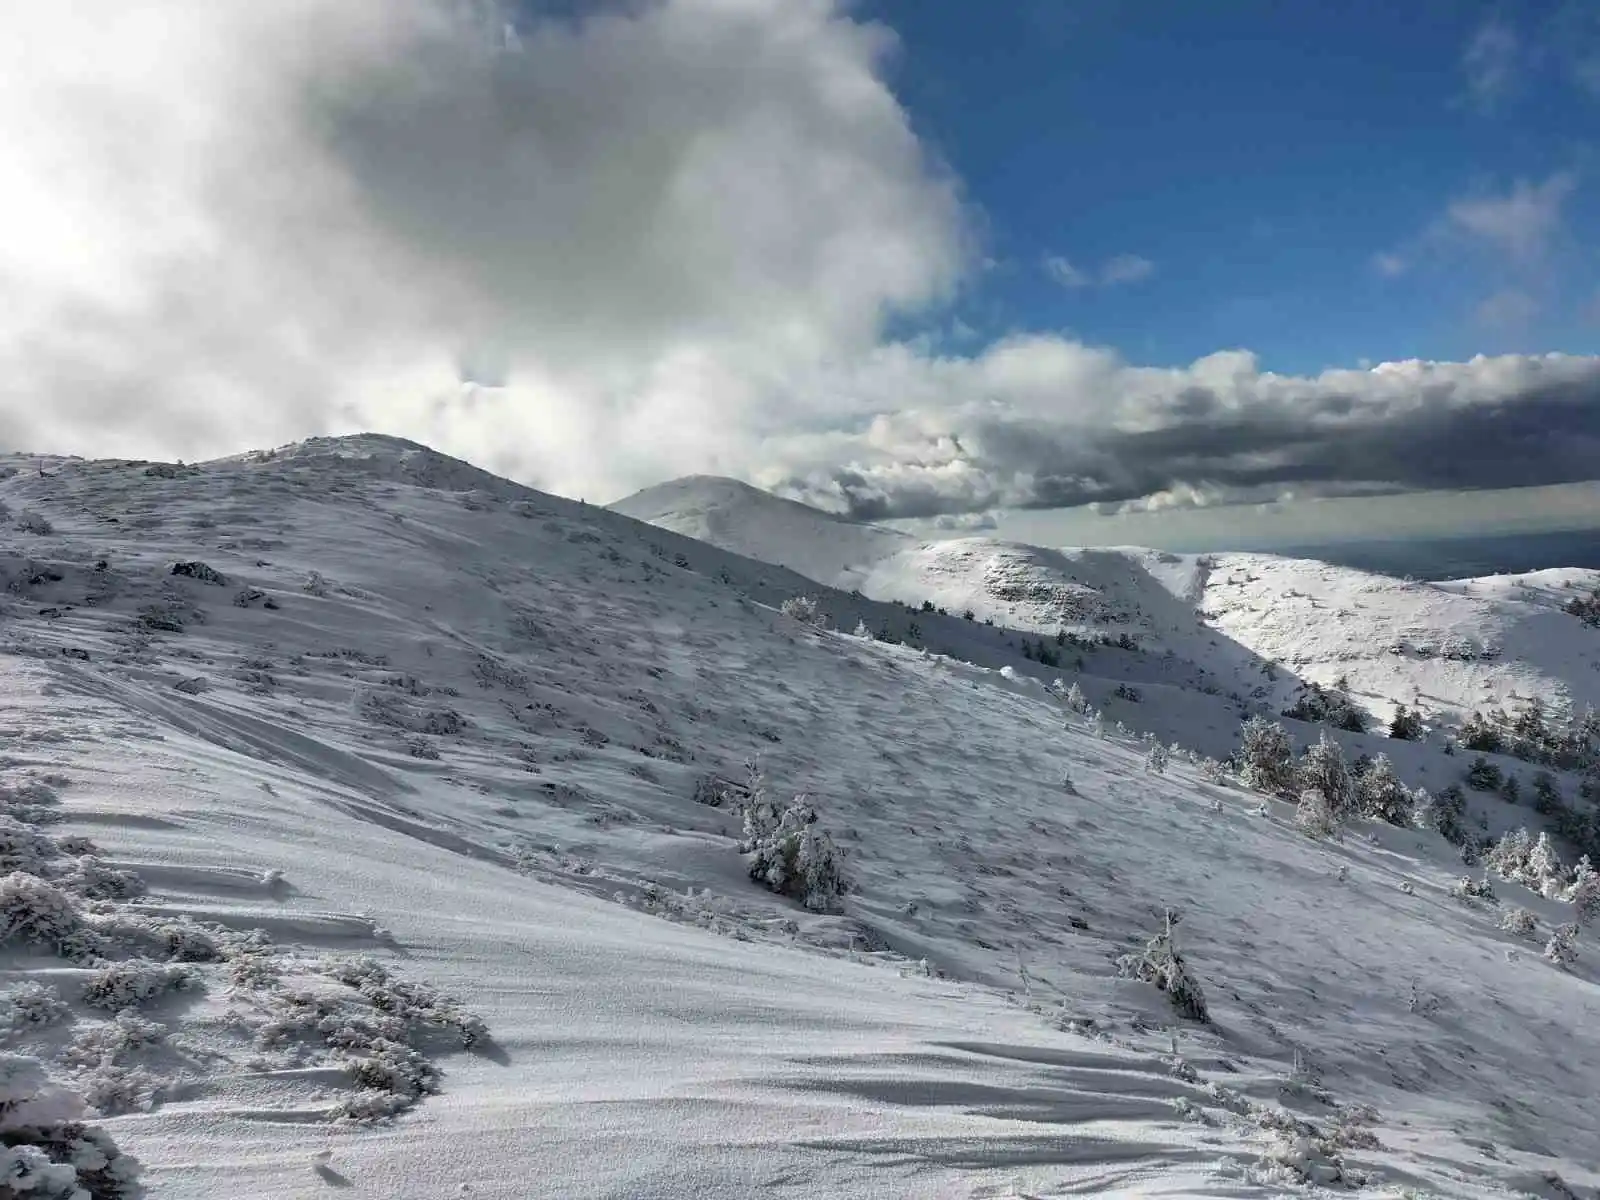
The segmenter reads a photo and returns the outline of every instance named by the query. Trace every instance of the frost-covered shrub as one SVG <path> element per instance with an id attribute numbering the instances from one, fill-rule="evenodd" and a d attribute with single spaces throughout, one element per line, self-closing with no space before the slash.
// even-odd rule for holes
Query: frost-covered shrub
<path id="1" fill-rule="evenodd" d="M 1163 776 L 1170 762 L 1170 751 L 1158 741 L 1153 741 L 1150 745 L 1144 761 L 1145 770 L 1149 773 Z"/>
<path id="2" fill-rule="evenodd" d="M 1201 774 L 1208 782 L 1218 785 L 1225 785 L 1228 781 L 1228 773 L 1226 765 L 1215 759 L 1205 756 L 1198 765 Z"/>
<path id="3" fill-rule="evenodd" d="M 1088 702 L 1084 693 L 1078 682 L 1074 681 L 1066 693 L 1066 703 L 1070 710 L 1079 714 L 1085 714 L 1088 710 Z"/>
<path id="4" fill-rule="evenodd" d="M 1492 883 L 1487 877 L 1476 881 L 1467 876 L 1461 876 L 1450 888 L 1451 895 L 1464 901 L 1483 900 L 1493 903 L 1498 902 Z"/>
<path id="5" fill-rule="evenodd" d="M 1296 776 L 1292 745 L 1288 734 L 1281 725 L 1258 716 L 1245 721 L 1240 731 L 1241 745 L 1238 754 L 1241 778 L 1250 788 L 1274 795 L 1292 795 L 1296 789 Z"/>
<path id="6" fill-rule="evenodd" d="M 54 884 L 26 872 L 13 872 L 0 879 L 0 944 L 14 940 L 49 947 L 65 957 L 76 959 L 84 957 L 96 948 L 98 940 L 86 927 L 82 916 L 70 895 Z"/>
<path id="7" fill-rule="evenodd" d="M 1325 794 L 1318 788 L 1308 788 L 1301 793 L 1296 808 L 1295 821 L 1298 828 L 1310 838 L 1327 838 L 1333 836 L 1339 827 L 1340 823 Z"/>
<path id="8" fill-rule="evenodd" d="M 744 837 L 740 844 L 741 852 L 750 854 L 749 876 L 777 893 L 795 899 L 813 911 L 835 911 L 848 887 L 842 872 L 838 853 L 829 835 L 816 827 L 817 812 L 800 796 L 781 809 L 758 795 L 746 804 L 744 812 Z"/>
<path id="9" fill-rule="evenodd" d="M 141 936 L 139 940 L 148 942 L 152 948 L 172 963 L 206 963 L 219 961 L 224 958 L 224 948 L 216 935 L 190 920 L 163 920 L 135 919 L 133 925 Z"/>
<path id="10" fill-rule="evenodd" d="M 19 1200 L 136 1200 L 144 1194 L 138 1183 L 139 1163 L 123 1153 L 103 1130 L 82 1124 L 83 1100 L 60 1086 L 49 1083 L 38 1060 L 19 1056 L 0 1055 L 0 1197 Z"/>
<path id="11" fill-rule="evenodd" d="M 1560 967 L 1568 967 L 1576 962 L 1578 955 L 1577 946 L 1578 926 L 1574 924 L 1564 924 L 1554 930 L 1545 947 L 1544 956 L 1547 960 Z"/>
<path id="12" fill-rule="evenodd" d="M 1523 908 L 1512 907 L 1501 917 L 1500 926 L 1502 930 L 1520 937 L 1531 937 L 1537 931 L 1538 923 L 1534 914 Z"/>
<path id="13" fill-rule="evenodd" d="M 1172 912 L 1167 912 L 1164 930 L 1153 937 L 1142 952 L 1122 956 L 1117 961 L 1119 973 L 1124 977 L 1152 984 L 1165 993 L 1176 1011 L 1183 1017 L 1203 1022 L 1210 1020 L 1202 987 L 1188 972 L 1184 961 L 1174 944 Z"/>
<path id="14" fill-rule="evenodd" d="M 330 594 L 331 586 L 327 580 L 318 572 L 314 570 L 309 573 L 301 589 L 308 594 L 320 598 L 325 598 Z"/>
<path id="15" fill-rule="evenodd" d="M 109 1020 L 78 1028 L 71 1043 L 63 1053 L 63 1060 L 69 1065 L 81 1067 L 105 1066 L 120 1062 L 128 1056 L 165 1042 L 168 1031 L 166 1027 L 141 1016 L 130 1009 L 124 1009 Z"/>
<path id="16" fill-rule="evenodd" d="M 471 1047 L 487 1036 L 487 1027 L 480 1017 L 463 1008 L 457 1000 L 426 983 L 398 979 L 379 961 L 369 956 L 324 962 L 322 974 L 356 990 L 369 1003 L 384 1014 L 414 1025 L 448 1029 L 456 1034 L 464 1047 Z"/>
<path id="17" fill-rule="evenodd" d="M 32 981 L 23 981 L 0 993 L 0 1025 L 14 1032 L 51 1025 L 65 1018 L 71 1010 L 63 1001 L 57 988 Z"/>
<path id="18" fill-rule="evenodd" d="M 17 517 L 16 528 L 22 532 L 38 536 L 47 536 L 54 533 L 54 528 L 50 521 L 37 511 L 29 509 L 21 512 Z"/>
<path id="19" fill-rule="evenodd" d="M 194 985 L 195 979 L 191 969 L 181 964 L 156 963 L 143 960 L 130 960 L 99 967 L 84 986 L 82 997 L 84 1002 L 94 1007 L 115 1010 L 141 1005 L 156 999 L 171 991 L 186 989 Z"/>
<path id="20" fill-rule="evenodd" d="M 1387 755 L 1379 754 L 1355 782 L 1356 807 L 1362 816 L 1403 827 L 1410 823 L 1411 796 L 1396 774 Z"/>
<path id="21" fill-rule="evenodd" d="M 804 624 L 819 628 L 825 627 L 828 619 L 814 596 L 796 596 L 784 600 L 780 606 L 780 610 L 784 615 Z"/>
<path id="22" fill-rule="evenodd" d="M 481 1018 L 462 1009 L 456 1001 L 425 984 L 399 980 L 374 958 L 324 959 L 316 969 L 326 979 L 321 987 L 285 986 L 268 992 L 270 1017 L 258 1030 L 259 1044 L 268 1049 L 300 1042 L 320 1043 L 348 1071 L 359 1092 L 336 1107 L 331 1115 L 338 1120 L 373 1120 L 395 1116 L 437 1090 L 441 1072 L 414 1042 L 427 1029 L 451 1031 L 468 1048 L 488 1036 Z"/>
<path id="23" fill-rule="evenodd" d="M 105 1063 L 75 1074 L 73 1082 L 91 1109 L 103 1117 L 153 1108 L 161 1089 L 160 1081 L 142 1067 Z"/>
<path id="24" fill-rule="evenodd" d="M 6 872 L 21 871 L 39 875 L 44 870 L 45 860 L 56 857 L 59 853 L 58 844 L 31 826 L 11 816 L 0 814 L 0 869 Z"/>
<path id="25" fill-rule="evenodd" d="M 192 578 L 202 583 L 215 586 L 226 586 L 227 580 L 223 574 L 200 560 L 175 562 L 170 569 L 170 575 Z"/>
<path id="26" fill-rule="evenodd" d="M 1351 814 L 1354 808 L 1354 786 L 1340 744 L 1330 739 L 1324 730 L 1316 744 L 1307 748 L 1299 766 L 1298 783 L 1302 790 L 1320 792 L 1325 799 L 1330 819 L 1335 825 L 1342 824 Z"/>
<path id="27" fill-rule="evenodd" d="M 59 881 L 62 885 L 75 893 L 91 899 L 112 900 L 130 899 L 145 894 L 147 887 L 142 878 L 135 873 L 124 869 L 109 867 L 98 857 L 86 856 L 77 860 L 71 871 L 61 876 Z"/>

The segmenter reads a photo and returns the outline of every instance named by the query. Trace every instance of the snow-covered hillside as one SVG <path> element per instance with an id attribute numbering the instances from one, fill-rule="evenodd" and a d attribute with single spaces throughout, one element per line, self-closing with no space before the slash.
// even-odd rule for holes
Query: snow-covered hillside
<path id="1" fill-rule="evenodd" d="M 1572 569 L 1444 583 L 1419 583 L 1318 562 L 1259 554 L 1181 555 L 1137 548 L 1047 549 L 978 536 L 921 542 L 849 522 L 730 481 L 699 477 L 658 487 L 618 506 L 632 515 L 746 555 L 785 564 L 826 584 L 858 587 L 871 598 L 935 605 L 1047 636 L 1063 629 L 1102 639 L 1129 635 L 1144 649 L 1172 654 L 1274 708 L 1291 701 L 1296 683 L 1348 680 L 1353 694 L 1376 718 L 1388 720 L 1397 704 L 1420 708 L 1431 723 L 1454 730 L 1470 712 L 1538 697 L 1556 711 L 1577 714 L 1587 704 L 1600 705 L 1600 634 L 1584 630 L 1562 607 L 1600 584 L 1600 572 Z"/>
<path id="2" fill-rule="evenodd" d="M 1600 1133 L 1589 1110 L 1599 1069 L 1600 960 L 1586 931 L 1565 968 L 1540 954 L 1571 905 L 1501 881 L 1499 905 L 1454 895 L 1460 856 L 1436 833 L 1358 821 L 1338 841 L 1302 835 L 1292 808 L 1179 759 L 1148 772 L 1148 746 L 1075 714 L 1045 684 L 1065 674 L 1131 726 L 1232 740 L 1238 707 L 1195 662 L 1142 649 L 1071 645 L 1083 668 L 1022 657 L 1018 630 L 818 589 L 804 577 L 598 509 L 534 493 L 406 442 L 336 438 L 199 466 L 11 458 L 1 489 L 0 683 L 3 717 L 5 1050 L 95 1103 L 93 1115 L 161 1196 L 315 1196 L 334 1188 L 383 1197 L 809 1197 L 1595 1195 Z M 1224 584 L 1181 579 L 1184 564 L 1098 551 L 1060 561 L 1167 638 Z M 1167 927 L 1210 1010 L 1196 1021 L 1117 963 Z M 0 1128 L 66 1128 L 59 1098 L 0 1114 Z M 843 629 L 858 623 L 886 640 L 823 629 L 777 607 L 805 592 Z M 817 821 L 774 843 L 769 824 L 801 792 Z M 766 882 L 810 881 L 809 907 L 750 878 L 751 857 L 772 849 Z M 85 1158 L 76 1170 L 99 1197 L 130 1193 Z M 1215 631 L 1219 667 L 1243 669 L 1249 650 Z M 3 1060 L 12 1096 L 38 1088 L 15 1058 Z M 1532 932 L 1499 929 L 1500 907 L 1527 909 Z"/>
<path id="3" fill-rule="evenodd" d="M 908 535 L 883 527 L 851 521 L 776 496 L 736 480 L 712 476 L 690 476 L 640 491 L 609 506 L 613 511 L 753 559 L 787 567 L 811 579 L 846 591 L 861 587 L 872 565 L 916 544 Z"/>

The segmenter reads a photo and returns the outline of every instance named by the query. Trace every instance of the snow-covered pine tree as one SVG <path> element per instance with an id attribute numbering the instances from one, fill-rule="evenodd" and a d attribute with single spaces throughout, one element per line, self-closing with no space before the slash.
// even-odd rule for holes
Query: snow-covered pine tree
<path id="1" fill-rule="evenodd" d="M 1357 785 L 1357 807 L 1363 816 L 1404 827 L 1410 822 L 1411 798 L 1405 786 L 1399 779 L 1388 756 L 1380 753 L 1361 776 Z"/>
<path id="2" fill-rule="evenodd" d="M 1146 772 L 1162 776 L 1168 767 L 1170 759 L 1170 751 L 1158 740 L 1153 740 L 1149 745 L 1144 764 Z"/>
<path id="3" fill-rule="evenodd" d="M 1353 785 L 1341 746 L 1323 731 L 1317 743 L 1307 748 L 1301 760 L 1298 775 L 1302 789 L 1319 791 L 1326 800 L 1330 817 L 1335 824 L 1342 824 L 1353 813 L 1355 800 Z"/>
<path id="4" fill-rule="evenodd" d="M 1296 778 L 1292 744 L 1282 725 L 1256 715 L 1245 722 L 1240 731 L 1241 743 L 1239 752 L 1240 774 L 1244 782 L 1253 789 L 1275 795 L 1291 795 L 1295 792 Z"/>

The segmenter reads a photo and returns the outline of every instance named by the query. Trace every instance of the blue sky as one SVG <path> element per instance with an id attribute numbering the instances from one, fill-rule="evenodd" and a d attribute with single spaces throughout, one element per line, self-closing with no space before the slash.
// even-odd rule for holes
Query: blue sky
<path id="1" fill-rule="evenodd" d="M 1600 6 L 1541 4 L 1501 7 L 1423 0 L 1397 5 L 1235 0 L 1214 4 L 1100 1 L 975 5 L 919 0 L 866 0 L 857 10 L 894 28 L 902 45 L 889 76 L 916 129 L 960 177 L 993 265 L 964 294 L 956 312 L 984 338 L 1019 328 L 1064 330 L 1148 364 L 1182 364 L 1226 346 L 1254 349 L 1267 369 L 1299 373 L 1375 360 L 1600 349 L 1599 239 Z M 1559 218 L 1532 253 L 1516 256 L 1494 241 L 1448 228 L 1451 204 L 1510 199 L 1520 183 L 1532 190 L 1551 183 Z M 1106 263 L 1132 264 L 1123 282 L 1103 282 Z"/>

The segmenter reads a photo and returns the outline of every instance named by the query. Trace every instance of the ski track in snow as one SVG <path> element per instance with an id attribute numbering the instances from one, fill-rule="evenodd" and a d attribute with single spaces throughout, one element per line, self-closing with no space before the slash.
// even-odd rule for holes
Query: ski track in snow
<path id="1" fill-rule="evenodd" d="M 1447 893 L 1461 866 L 1436 835 L 1360 824 L 1339 844 L 1299 836 L 1289 806 L 1207 781 L 1183 762 L 1153 777 L 1134 738 L 1098 739 L 1039 684 L 1061 673 L 1017 658 L 1008 628 L 1055 629 L 998 611 L 996 628 L 872 601 L 913 585 L 954 613 L 984 590 L 963 566 L 942 594 L 850 550 L 865 597 L 822 591 L 803 577 L 597 509 L 541 495 L 393 439 L 356 437 L 150 475 L 142 464 L 15 460 L 0 501 L 45 515 L 55 532 L 4 534 L 0 604 L 0 784 L 55 782 L 53 835 L 84 834 L 149 888 L 117 911 L 264 937 L 286 978 L 339 992 L 312 968 L 326 955 L 370 954 L 482 1016 L 489 1037 L 467 1048 L 418 1034 L 440 1088 L 391 1122 L 328 1122 L 356 1087 L 336 1056 L 261 1048 L 273 995 L 206 967 L 202 985 L 141 1010 L 168 1032 L 125 1060 L 148 1072 L 147 1096 L 101 1123 L 145 1165 L 152 1195 L 483 1197 L 1013 1196 L 1560 1195 L 1599 1187 L 1595 954 L 1566 973 Z M 1359 586 L 1388 605 L 1412 586 L 1259 556 L 1221 556 L 1213 566 L 1145 553 L 1024 551 L 997 559 L 1066 571 L 1120 612 L 1154 652 L 1090 649 L 1082 684 L 1131 725 L 1222 754 L 1238 715 L 1201 683 L 1237 684 L 1273 657 L 1314 679 L 1343 651 L 1272 597 Z M 1425 682 L 1458 708 L 1480 686 L 1535 686 L 1564 670 L 1554 640 L 1576 637 L 1555 575 L 1525 597 L 1480 581 L 1436 588 L 1444 620 L 1505 641 L 1502 657 L 1456 674 L 1399 654 L 1348 671 L 1376 697 Z M 747 879 L 737 812 L 691 799 L 702 776 L 732 779 L 756 753 L 774 795 L 809 794 L 855 885 L 840 914 L 807 913 Z M 1153 987 L 1117 977 L 1113 961 L 1155 933 L 1166 907 L 1213 1010 L 1209 1027 L 1180 1021 Z M 838 625 L 918 622 L 968 662 L 803 627 L 773 606 L 802 591 L 822 595 Z M 1259 1113 L 1368 1129 L 1376 1141 L 1343 1147 L 1344 1181 L 1314 1152 L 1309 1185 L 1274 1162 L 1286 1145 Z M 76 1004 L 62 1027 L 8 1039 L 71 1084 L 82 1071 L 60 1057 L 109 1017 Z M 2 982 L 53 981 L 71 1002 L 84 968 L 8 944 Z M 1562 920 L 1554 902 L 1502 885 L 1548 925 Z M 168 573 L 191 559 L 224 573 L 225 586 Z M 1137 678 L 1147 697 L 1116 712 L 1111 687 Z M 1560 685 L 1576 698 L 1595 674 L 1566 670 Z M 956 544 L 934 557 L 970 565 L 979 548 Z M 1398 636 L 1406 614 L 1363 638 Z M 826 565 L 813 545 L 792 561 Z"/>

